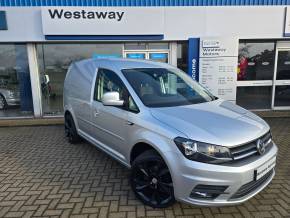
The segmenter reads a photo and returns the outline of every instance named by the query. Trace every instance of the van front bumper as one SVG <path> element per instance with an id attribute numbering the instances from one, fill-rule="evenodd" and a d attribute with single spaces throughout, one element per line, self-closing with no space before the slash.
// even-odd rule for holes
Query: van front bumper
<path id="1" fill-rule="evenodd" d="M 268 152 L 261 156 L 254 156 L 243 161 L 226 165 L 219 165 L 209 164 L 188 160 L 181 153 L 171 152 L 167 152 L 166 156 L 168 157 L 167 162 L 170 169 L 173 181 L 175 198 L 180 201 L 195 205 L 214 206 L 239 204 L 249 199 L 265 188 L 272 180 L 275 174 L 274 168 L 265 175 L 255 181 L 255 170 L 261 166 L 272 160 L 276 157 L 278 151 L 277 146 L 274 144 Z M 204 187 L 211 192 L 222 187 L 226 188 L 214 198 L 207 198 L 201 195 L 197 198 L 195 193 L 197 187 Z"/>

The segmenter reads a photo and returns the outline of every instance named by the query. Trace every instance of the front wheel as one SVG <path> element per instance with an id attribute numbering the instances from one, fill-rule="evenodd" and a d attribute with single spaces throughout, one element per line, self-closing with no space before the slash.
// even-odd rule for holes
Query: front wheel
<path id="1" fill-rule="evenodd" d="M 131 184 L 132 188 L 138 199 L 139 199 L 146 205 L 150 206 L 154 208 L 164 208 L 170 206 L 175 202 L 173 184 L 171 176 L 168 168 L 166 164 L 162 158 L 153 150 L 150 150 L 145 152 L 140 155 L 134 160 L 132 164 L 131 175 Z"/>

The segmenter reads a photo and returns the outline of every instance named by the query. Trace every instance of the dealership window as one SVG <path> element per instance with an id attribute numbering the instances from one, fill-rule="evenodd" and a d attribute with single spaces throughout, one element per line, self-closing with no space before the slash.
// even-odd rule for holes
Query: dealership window
<path id="1" fill-rule="evenodd" d="M 0 44 L 0 117 L 33 116 L 33 105 L 32 98 L 30 77 L 26 44 Z"/>
<path id="2" fill-rule="evenodd" d="M 109 44 L 103 43 L 105 44 L 37 44 L 37 53 L 38 61 L 40 72 L 40 82 L 42 97 L 42 110 L 44 115 L 59 115 L 63 114 L 63 85 L 66 73 L 69 66 L 71 62 L 80 60 L 88 58 L 117 57 L 121 57 L 123 45 L 118 43 L 113 43 Z"/>
<path id="3" fill-rule="evenodd" d="M 129 42 L 124 44 L 124 50 L 168 50 L 169 48 L 169 43 L 165 42 L 152 42 L 148 43 L 140 42 Z"/>
<path id="4" fill-rule="evenodd" d="M 274 42 L 269 42 L 251 43 L 243 42 L 239 44 L 239 52 L 238 75 L 238 81 L 251 80 L 271 80 L 273 79 L 275 60 L 275 46 Z"/>
<path id="5" fill-rule="evenodd" d="M 177 45 L 177 67 L 185 72 L 187 72 L 188 64 L 188 42 L 178 42 Z"/>
<path id="6" fill-rule="evenodd" d="M 237 104 L 242 106 L 248 109 L 254 110 L 257 109 L 264 109 L 271 108 L 272 88 L 272 86 L 251 86 L 247 87 L 238 87 L 237 90 Z"/>
<path id="7" fill-rule="evenodd" d="M 135 43 L 125 43 L 124 48 L 126 50 L 145 50 L 146 48 L 146 43 L 137 42 Z"/>
<path id="8" fill-rule="evenodd" d="M 271 107 L 272 92 L 273 80 L 275 64 L 275 41 L 253 41 L 241 40 L 239 44 L 238 66 L 237 85 L 238 83 L 237 94 L 237 104 L 243 107 L 250 109 L 270 109 Z"/>
<path id="9" fill-rule="evenodd" d="M 148 43 L 148 49 L 151 50 L 164 50 L 169 49 L 169 43 L 165 43 L 161 42 L 162 43 L 155 42 L 153 43 Z"/>
<path id="10" fill-rule="evenodd" d="M 169 47 L 169 43 L 167 42 L 151 42 L 147 43 L 141 42 L 130 42 L 124 44 L 124 50 L 123 57 L 133 59 L 145 59 L 158 62 L 169 63 L 169 51 L 170 53 Z"/>

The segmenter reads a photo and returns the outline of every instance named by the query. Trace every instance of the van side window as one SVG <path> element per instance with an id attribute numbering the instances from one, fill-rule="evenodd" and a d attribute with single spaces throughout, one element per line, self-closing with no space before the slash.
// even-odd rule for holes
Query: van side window
<path id="1" fill-rule="evenodd" d="M 132 97 L 129 95 L 128 100 L 128 107 L 129 111 L 137 113 L 139 112 L 139 110 Z"/>
<path id="2" fill-rule="evenodd" d="M 95 89 L 95 100 L 100 101 L 101 101 L 102 97 L 103 97 L 104 93 L 114 91 L 119 93 L 120 95 L 120 99 L 124 100 L 124 89 L 123 85 L 121 81 L 115 73 L 109 70 L 104 69 L 100 69 L 98 72 Z"/>
<path id="3" fill-rule="evenodd" d="M 124 109 L 126 109 L 133 112 L 139 112 L 139 110 L 133 99 L 129 94 L 126 88 L 121 80 L 113 71 L 105 69 L 99 69 L 97 75 L 94 93 L 94 100 L 99 101 L 101 101 L 104 94 L 105 93 L 114 91 L 119 93 L 120 99 L 125 101 L 126 104 Z"/>

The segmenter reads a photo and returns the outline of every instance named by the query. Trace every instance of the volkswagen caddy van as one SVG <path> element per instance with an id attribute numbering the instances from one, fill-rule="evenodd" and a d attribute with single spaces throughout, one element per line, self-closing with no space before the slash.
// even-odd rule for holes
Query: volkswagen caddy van
<path id="1" fill-rule="evenodd" d="M 255 195 L 267 186 L 274 177 L 277 152 L 277 147 L 273 141 L 269 125 L 263 120 L 254 114 L 234 104 L 216 97 L 182 71 L 168 64 L 146 61 L 123 59 L 88 59 L 71 64 L 65 77 L 64 91 L 65 133 L 70 143 L 77 143 L 81 137 L 88 141 L 111 156 L 124 165 L 131 169 L 130 181 L 133 190 L 137 197 L 146 205 L 159 208 L 170 206 L 176 200 L 197 205 L 229 205 L 242 203 Z"/>

